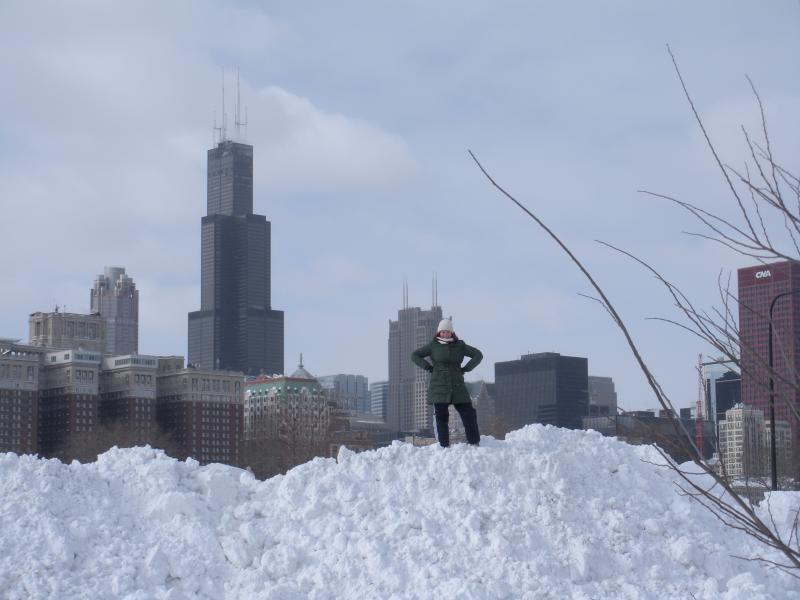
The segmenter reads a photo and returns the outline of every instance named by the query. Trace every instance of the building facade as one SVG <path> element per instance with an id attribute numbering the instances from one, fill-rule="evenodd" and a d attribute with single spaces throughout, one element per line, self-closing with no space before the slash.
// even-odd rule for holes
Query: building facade
<path id="1" fill-rule="evenodd" d="M 338 413 L 344 415 L 347 411 L 339 411 L 331 400 L 329 390 L 325 389 L 313 375 L 306 370 L 301 362 L 298 368 L 289 376 L 262 376 L 246 382 L 244 398 L 244 444 L 247 450 L 247 464 L 258 475 L 283 471 L 317 456 L 326 456 L 330 447 L 332 418 Z"/>
<path id="2" fill-rule="evenodd" d="M 101 353 L 82 350 L 59 350 L 44 353 L 40 381 L 39 410 L 39 455 L 48 458 L 57 458 L 67 463 L 74 459 L 89 461 L 96 459 L 98 449 L 94 438 L 99 424 L 99 385 L 101 361 Z"/>
<path id="3" fill-rule="evenodd" d="M 765 428 L 763 412 L 759 409 L 740 404 L 726 412 L 725 419 L 719 422 L 719 457 L 723 467 L 723 471 L 730 479 L 761 477 L 766 474 L 765 437 Z"/>
<path id="4" fill-rule="evenodd" d="M 392 431 L 401 432 L 419 432 L 432 430 L 432 411 L 427 402 L 427 390 L 430 379 L 430 373 L 416 366 L 411 360 L 411 353 L 416 349 L 431 341 L 435 335 L 438 324 L 442 318 L 442 310 L 440 306 L 433 306 L 428 311 L 418 307 L 404 308 L 398 311 L 397 321 L 390 321 L 388 349 L 389 365 L 389 394 L 387 404 L 387 424 Z"/>
<path id="5" fill-rule="evenodd" d="M 508 429 L 515 429 L 531 423 L 544 423 L 574 429 L 582 428 L 582 418 L 588 415 L 589 400 L 588 383 L 588 362 L 586 358 L 565 356 L 551 352 L 522 355 L 520 359 L 495 363 L 495 399 L 497 416 Z"/>
<path id="6" fill-rule="evenodd" d="M 369 413 L 371 409 L 371 399 L 368 378 L 362 375 L 344 374 L 321 376 L 317 378 L 322 387 L 329 390 L 330 398 L 340 408 L 353 412 L 363 414 Z"/>
<path id="7" fill-rule="evenodd" d="M 105 347 L 105 324 L 101 316 L 94 314 L 90 315 L 61 312 L 57 306 L 55 311 L 47 313 L 36 312 L 29 315 L 29 345 L 52 349 L 81 349 L 91 352 L 103 352 Z"/>
<path id="8" fill-rule="evenodd" d="M 589 402 L 589 414 L 593 416 L 612 415 L 617 414 L 617 396 L 613 380 L 611 377 L 590 376 L 588 378 Z"/>
<path id="9" fill-rule="evenodd" d="M 264 215 L 253 214 L 253 146 L 223 139 L 207 156 L 207 215 L 201 219 L 201 305 L 199 311 L 191 312 L 188 317 L 189 363 L 199 368 L 240 371 L 250 376 L 284 373 L 284 316 L 282 311 L 273 310 L 271 304 L 271 225 Z"/>
<path id="10" fill-rule="evenodd" d="M 100 425 L 118 438 L 115 444 L 128 446 L 150 444 L 156 443 L 159 427 L 157 421 L 157 388 L 158 357 L 140 355 L 109 356 L 103 359 L 100 377 L 98 412 Z"/>
<path id="11" fill-rule="evenodd" d="M 776 420 L 789 422 L 794 435 L 793 442 L 797 445 L 800 424 L 788 405 L 800 410 L 800 392 L 792 383 L 800 369 L 800 294 L 791 293 L 800 289 L 800 262 L 786 261 L 759 266 L 738 269 L 739 332 L 741 352 L 741 403 L 747 406 L 759 409 L 769 419 L 768 333 L 770 305 L 775 301 L 772 317 L 775 379 L 775 410 Z M 787 295 L 775 300 L 780 293 Z"/>
<path id="12" fill-rule="evenodd" d="M 122 355 L 138 353 L 138 330 L 139 294 L 134 282 L 126 273 L 124 267 L 105 267 L 103 274 L 98 275 L 90 292 L 90 312 L 99 316 L 103 319 L 104 346 L 102 351 L 107 355 Z"/>
<path id="13" fill-rule="evenodd" d="M 371 414 L 381 419 L 385 422 L 387 418 L 387 407 L 389 391 L 389 381 L 378 381 L 370 384 L 370 410 Z"/>
<path id="14" fill-rule="evenodd" d="M 713 361 L 702 364 L 705 388 L 706 402 L 705 412 L 716 423 L 725 418 L 726 411 L 741 402 L 741 376 L 735 369 L 735 365 L 728 361 Z"/>
<path id="15" fill-rule="evenodd" d="M 776 441 L 776 470 L 778 477 L 792 477 L 796 476 L 796 467 L 794 463 L 792 436 L 792 430 L 789 422 L 776 420 L 776 428 L 775 435 Z M 764 441 L 765 470 L 771 474 L 771 449 L 770 445 L 771 427 L 771 421 L 767 418 L 764 422 L 765 429 L 764 432 Z"/>
<path id="16" fill-rule="evenodd" d="M 38 449 L 38 420 L 40 365 L 40 353 L 37 349 L 18 344 L 15 340 L 0 339 L 0 452 L 13 452 L 17 454 L 35 454 Z"/>
<path id="17" fill-rule="evenodd" d="M 237 466 L 241 464 L 240 450 L 243 428 L 244 375 L 240 372 L 184 368 L 182 357 L 164 357 L 158 359 L 157 386 L 157 420 L 163 431 L 170 436 L 175 445 L 177 457 L 183 459 L 190 457 L 203 464 L 220 463 Z"/>

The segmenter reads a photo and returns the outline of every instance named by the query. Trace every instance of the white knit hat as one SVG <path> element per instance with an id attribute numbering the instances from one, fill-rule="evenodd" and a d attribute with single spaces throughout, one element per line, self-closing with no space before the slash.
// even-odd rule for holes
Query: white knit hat
<path id="1" fill-rule="evenodd" d="M 452 323 L 452 317 L 448 317 L 450 318 L 445 318 L 441 320 L 437 328 L 437 332 L 442 331 L 448 331 L 452 332 L 454 331 Z"/>

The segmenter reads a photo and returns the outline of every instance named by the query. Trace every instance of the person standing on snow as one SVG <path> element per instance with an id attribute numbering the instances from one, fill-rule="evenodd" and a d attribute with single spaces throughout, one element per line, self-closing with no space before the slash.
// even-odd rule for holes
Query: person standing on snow
<path id="1" fill-rule="evenodd" d="M 411 358 L 416 365 L 432 373 L 427 395 L 428 403 L 434 405 L 435 413 L 436 436 L 442 448 L 449 446 L 449 405 L 453 404 L 460 415 L 465 431 L 468 444 L 478 445 L 480 440 L 476 413 L 464 382 L 464 373 L 472 370 L 481 362 L 483 355 L 478 349 L 470 346 L 456 336 L 454 332 L 451 318 L 445 318 L 440 321 L 436 335 L 432 341 L 412 353 Z M 471 358 L 462 368 L 461 364 L 466 356 Z"/>

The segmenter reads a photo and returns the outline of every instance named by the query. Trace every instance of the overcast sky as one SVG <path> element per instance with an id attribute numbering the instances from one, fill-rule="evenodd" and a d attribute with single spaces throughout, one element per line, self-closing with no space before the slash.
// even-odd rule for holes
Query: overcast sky
<path id="1" fill-rule="evenodd" d="M 494 363 L 541 350 L 588 357 L 590 374 L 614 377 L 621 407 L 632 409 L 656 405 L 622 338 L 600 306 L 578 295 L 591 291 L 578 272 L 532 222 L 488 185 L 466 153 L 471 148 L 500 182 L 547 221 L 588 264 L 627 320 L 667 391 L 679 407 L 696 400 L 696 355 L 710 351 L 682 331 L 646 317 L 675 315 L 663 292 L 646 272 L 593 241 L 602 238 L 647 259 L 682 286 L 701 307 L 714 305 L 718 272 L 752 264 L 716 246 L 681 234 L 695 224 L 670 204 L 636 192 L 643 189 L 669 194 L 725 214 L 730 197 L 686 103 L 665 48 L 670 43 L 699 109 L 723 158 L 739 165 L 744 157 L 740 126 L 756 127 L 759 115 L 744 75 L 751 75 L 765 103 L 774 145 L 784 164 L 797 174 L 800 158 L 800 2 L 752 2 L 328 2 L 98 2 L 3 2 L 0 6 L 0 290 L 0 337 L 27 338 L 27 314 L 61 305 L 69 311 L 88 312 L 91 282 L 105 265 L 124 265 L 140 291 L 140 353 L 186 355 L 188 312 L 199 308 L 200 220 L 205 210 L 205 158 L 221 103 L 221 69 L 227 68 L 230 109 L 235 67 L 240 68 L 242 103 L 248 110 L 247 141 L 255 146 L 255 211 L 272 220 L 272 307 L 286 311 L 286 370 L 293 370 L 301 351 L 312 374 L 360 373 L 374 380 L 386 378 L 388 324 L 402 304 L 402 281 L 409 280 L 411 306 L 430 306 L 432 273 L 438 273 L 440 303 L 462 338 L 485 351 L 476 376 L 494 380 Z"/>

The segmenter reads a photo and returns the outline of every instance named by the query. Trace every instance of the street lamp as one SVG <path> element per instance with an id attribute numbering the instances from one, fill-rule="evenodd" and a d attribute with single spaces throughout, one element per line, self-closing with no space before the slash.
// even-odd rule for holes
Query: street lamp
<path id="1" fill-rule="evenodd" d="M 768 334 L 769 374 L 769 389 L 770 427 L 771 476 L 771 490 L 778 491 L 777 480 L 776 433 L 775 409 L 774 404 L 773 351 L 773 310 L 777 300 L 785 296 L 800 293 L 800 289 L 796 289 L 776 295 L 771 302 L 769 311 Z"/>

